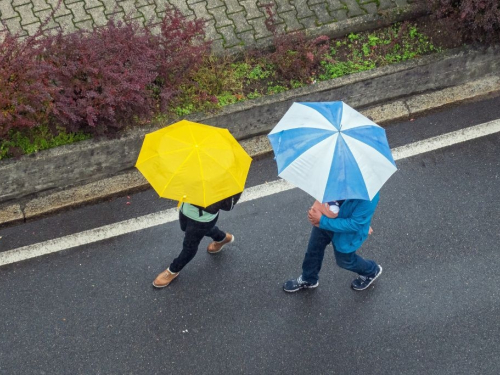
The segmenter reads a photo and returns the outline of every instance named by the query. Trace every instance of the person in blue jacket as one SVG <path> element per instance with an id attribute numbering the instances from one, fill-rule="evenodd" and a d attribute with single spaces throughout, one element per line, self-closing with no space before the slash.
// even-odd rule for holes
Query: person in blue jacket
<path id="1" fill-rule="evenodd" d="M 359 276 L 350 284 L 353 289 L 359 291 L 367 289 L 382 273 L 382 267 L 372 260 L 364 259 L 356 253 L 372 231 L 370 226 L 371 220 L 379 200 L 378 192 L 371 201 L 354 199 L 335 202 L 340 206 L 338 214 L 330 211 L 327 204 L 322 204 L 316 201 L 309 211 L 308 217 L 313 226 L 304 260 L 302 266 L 302 273 L 298 278 L 289 280 L 282 285 L 286 292 L 295 292 L 301 289 L 316 288 L 319 284 L 318 280 L 326 246 L 331 242 L 333 246 L 336 262 L 339 267 L 355 272 Z"/>

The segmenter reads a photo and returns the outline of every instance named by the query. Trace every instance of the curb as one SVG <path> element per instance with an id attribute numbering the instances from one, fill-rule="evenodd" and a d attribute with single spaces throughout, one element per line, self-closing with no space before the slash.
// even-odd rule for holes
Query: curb
<path id="1" fill-rule="evenodd" d="M 500 91 L 500 46 L 485 49 L 459 48 L 401 63 L 350 75 L 255 100 L 240 102 L 224 108 L 215 115 L 197 114 L 186 118 L 190 120 L 228 129 L 254 159 L 271 151 L 266 136 L 294 101 L 329 101 L 342 100 L 382 125 L 388 122 L 409 118 L 420 113 Z M 150 187 L 134 167 L 144 135 L 169 124 L 165 123 L 131 129 L 117 139 L 94 139 L 4 161 L 0 165 L 0 173 L 4 178 L 0 179 L 0 227 L 24 222 L 63 210 L 107 199 L 114 196 L 146 189 Z"/>
<path id="2" fill-rule="evenodd" d="M 150 185 L 136 168 L 119 175 L 44 196 L 28 200 L 22 208 L 20 203 L 16 203 L 0 208 L 0 227 L 13 225 L 32 220 L 68 209 L 96 203 L 107 199 L 149 189 Z M 492 96 L 500 96 L 500 72 L 465 84 L 425 94 L 418 95 L 369 108 L 360 112 L 382 126 L 398 120 L 407 120 L 415 116 L 419 115 L 448 106 Z M 273 152 L 266 135 L 262 135 L 240 141 L 244 149 L 255 159 L 265 157 Z"/>

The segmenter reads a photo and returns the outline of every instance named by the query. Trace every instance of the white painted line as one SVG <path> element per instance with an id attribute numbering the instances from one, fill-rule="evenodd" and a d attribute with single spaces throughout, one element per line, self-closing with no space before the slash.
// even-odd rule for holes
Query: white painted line
<path id="1" fill-rule="evenodd" d="M 89 244 L 110 238 L 171 222 L 177 220 L 178 216 L 177 209 L 171 209 L 112 224 L 51 240 L 3 252 L 0 252 L 0 266 L 17 262 L 67 249 Z M 500 119 L 449 133 L 393 149 L 392 153 L 395 160 L 406 158 L 492 134 L 500 132 Z M 250 201 L 295 188 L 285 180 L 279 180 L 246 189 L 241 197 L 240 202 Z"/>
<path id="2" fill-rule="evenodd" d="M 74 234 L 39 243 L 18 248 L 0 253 L 0 266 L 9 264 L 52 253 L 104 240 L 110 238 L 160 225 L 174 221 L 178 219 L 178 212 L 176 208 L 172 208 L 167 210 L 124 221 L 81 232 Z M 284 180 L 278 180 L 272 182 L 246 189 L 242 195 L 239 202 L 244 202 L 264 197 L 294 188 L 294 187 Z"/>
<path id="3" fill-rule="evenodd" d="M 489 122 L 441 135 L 396 148 L 392 150 L 393 158 L 396 160 L 406 158 L 431 151 L 478 138 L 500 132 L 500 120 L 496 120 Z"/>

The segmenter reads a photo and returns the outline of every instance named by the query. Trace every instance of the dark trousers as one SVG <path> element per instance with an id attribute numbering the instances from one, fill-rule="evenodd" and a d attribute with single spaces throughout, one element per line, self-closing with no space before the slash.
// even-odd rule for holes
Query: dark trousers
<path id="1" fill-rule="evenodd" d="M 302 267 L 302 280 L 315 284 L 319 278 L 319 274 L 322 264 L 326 247 L 333 239 L 334 232 L 326 230 L 313 226 L 307 250 Z M 377 269 L 377 264 L 371 260 L 367 260 L 356 254 L 356 252 L 346 253 L 339 252 L 334 248 L 334 253 L 337 265 L 342 268 L 349 270 L 363 276 L 374 276 Z"/>
<path id="2" fill-rule="evenodd" d="M 218 242 L 224 240 L 226 233 L 222 231 L 215 225 L 218 219 L 218 214 L 215 219 L 209 222 L 199 222 L 189 218 L 179 211 L 179 219 L 181 230 L 185 232 L 182 250 L 178 257 L 174 259 L 169 268 L 171 272 L 176 273 L 180 271 L 193 259 L 197 252 L 200 243 L 203 237 L 207 236 Z"/>

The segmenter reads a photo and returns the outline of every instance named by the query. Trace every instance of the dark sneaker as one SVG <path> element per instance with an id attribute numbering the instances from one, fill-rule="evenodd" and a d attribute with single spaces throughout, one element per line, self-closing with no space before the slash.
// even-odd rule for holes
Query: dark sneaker
<path id="1" fill-rule="evenodd" d="M 319 282 L 316 282 L 315 284 L 302 280 L 302 276 L 300 276 L 296 279 L 291 279 L 284 283 L 283 288 L 285 292 L 295 292 L 301 289 L 314 288 L 316 288 L 319 284 Z"/>
<path id="2" fill-rule="evenodd" d="M 378 269 L 375 275 L 371 277 L 369 277 L 358 275 L 358 279 L 357 277 L 351 284 L 352 289 L 356 290 L 357 291 L 361 291 L 366 289 L 381 275 L 382 271 L 382 267 L 378 264 Z"/>

